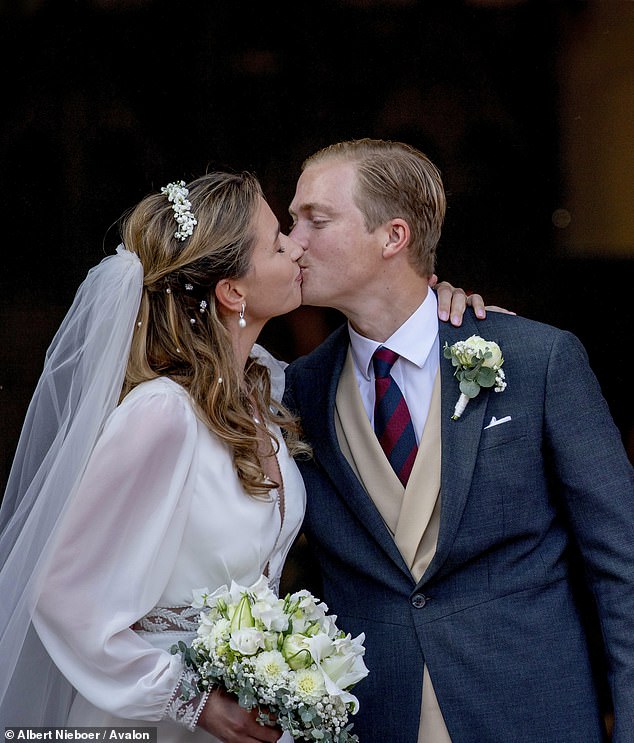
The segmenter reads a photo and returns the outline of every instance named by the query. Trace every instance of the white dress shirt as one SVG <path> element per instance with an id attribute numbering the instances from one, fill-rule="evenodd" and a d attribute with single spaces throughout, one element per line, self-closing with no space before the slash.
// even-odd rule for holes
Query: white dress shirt
<path id="1" fill-rule="evenodd" d="M 439 365 L 439 348 L 437 306 L 437 299 L 432 290 L 428 289 L 427 297 L 413 314 L 383 343 L 369 339 L 359 334 L 348 324 L 355 373 L 364 407 L 373 427 L 374 425 L 375 382 L 372 357 L 377 348 L 382 346 L 396 352 L 399 356 L 392 369 L 391 374 L 400 388 L 409 409 L 418 444 L 421 438 L 430 405 L 434 382 Z"/>

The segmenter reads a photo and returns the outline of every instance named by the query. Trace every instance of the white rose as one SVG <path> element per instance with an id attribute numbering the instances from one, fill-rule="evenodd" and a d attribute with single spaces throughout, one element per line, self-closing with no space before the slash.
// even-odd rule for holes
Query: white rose
<path id="1" fill-rule="evenodd" d="M 473 335 L 465 341 L 465 346 L 466 345 L 482 353 L 490 352 L 492 356 L 484 360 L 483 366 L 488 367 L 499 367 L 503 361 L 501 350 L 498 344 L 494 342 L 485 340 L 479 336 Z"/>
<path id="2" fill-rule="evenodd" d="M 252 628 L 246 628 L 234 630 L 231 634 L 230 645 L 231 649 L 243 655 L 249 656 L 254 654 L 260 649 L 264 648 L 264 635 L 261 631 L 251 627 Z"/>

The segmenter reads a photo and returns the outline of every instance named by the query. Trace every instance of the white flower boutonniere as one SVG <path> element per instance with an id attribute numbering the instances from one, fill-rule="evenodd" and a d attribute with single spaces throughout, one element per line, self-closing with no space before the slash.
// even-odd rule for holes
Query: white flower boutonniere
<path id="1" fill-rule="evenodd" d="M 474 335 L 463 341 L 458 341 L 450 347 L 446 342 L 444 348 L 444 357 L 451 360 L 455 369 L 454 376 L 459 380 L 460 396 L 451 419 L 456 421 L 463 413 L 470 399 L 475 398 L 479 393 L 482 387 L 486 388 L 495 387 L 495 392 L 502 392 L 506 387 L 505 374 L 501 367 L 504 361 L 500 347 L 497 343 L 485 340 L 479 336 Z"/>

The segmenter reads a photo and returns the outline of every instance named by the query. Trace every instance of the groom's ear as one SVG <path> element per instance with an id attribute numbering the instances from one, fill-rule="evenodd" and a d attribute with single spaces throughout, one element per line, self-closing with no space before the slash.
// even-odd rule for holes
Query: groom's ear
<path id="1" fill-rule="evenodd" d="M 239 282 L 229 279 L 222 279 L 217 283 L 214 291 L 217 300 L 220 306 L 230 312 L 240 312 L 242 306 L 246 301 L 246 297 L 241 287 Z"/>
<path id="2" fill-rule="evenodd" d="M 383 258 L 388 259 L 400 253 L 408 247 L 410 242 L 411 232 L 408 224 L 405 220 L 398 218 L 394 218 L 384 225 L 385 233 L 384 245 L 382 249 L 382 254 Z"/>

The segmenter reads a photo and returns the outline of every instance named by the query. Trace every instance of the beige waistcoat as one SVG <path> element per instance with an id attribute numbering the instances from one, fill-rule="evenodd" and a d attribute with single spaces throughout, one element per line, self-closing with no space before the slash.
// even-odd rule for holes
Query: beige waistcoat
<path id="1" fill-rule="evenodd" d="M 382 516 L 416 582 L 420 579 L 432 559 L 436 549 L 440 516 L 441 427 L 440 420 L 440 373 L 436 376 L 429 413 L 426 421 L 417 456 L 406 489 L 402 485 L 388 461 L 371 426 L 363 405 L 355 376 L 352 356 L 349 349 L 337 390 L 335 413 L 335 425 L 341 450 Z M 451 743 L 434 691 L 428 671 L 425 665 L 423 671 L 423 690 L 418 743 Z"/>

